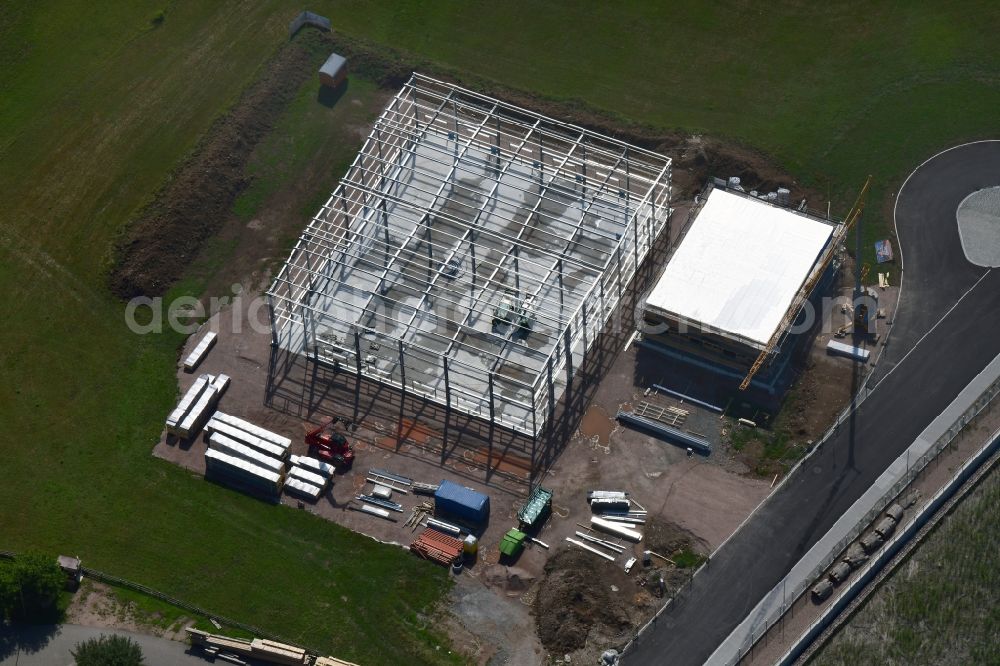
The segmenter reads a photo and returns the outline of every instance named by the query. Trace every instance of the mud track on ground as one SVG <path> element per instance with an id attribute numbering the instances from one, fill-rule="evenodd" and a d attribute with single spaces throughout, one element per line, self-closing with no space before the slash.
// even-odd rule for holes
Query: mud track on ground
<path id="1" fill-rule="evenodd" d="M 311 76 L 331 49 L 329 36 L 307 29 L 293 40 L 281 46 L 229 111 L 215 121 L 188 159 L 179 166 L 150 203 L 126 228 L 116 247 L 114 265 L 109 276 L 110 287 L 115 294 L 125 299 L 140 295 L 162 295 L 181 277 L 203 243 L 217 231 L 230 214 L 235 199 L 249 184 L 246 167 L 252 152 L 262 138 L 266 136 L 305 80 Z"/>

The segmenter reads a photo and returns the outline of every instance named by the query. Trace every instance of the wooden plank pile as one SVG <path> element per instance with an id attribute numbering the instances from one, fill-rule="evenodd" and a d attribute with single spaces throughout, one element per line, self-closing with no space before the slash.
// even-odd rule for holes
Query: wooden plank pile
<path id="1" fill-rule="evenodd" d="M 424 558 L 444 565 L 449 566 L 461 557 L 463 553 L 464 545 L 461 540 L 438 531 L 434 529 L 428 528 L 410 545 L 410 550 Z"/>

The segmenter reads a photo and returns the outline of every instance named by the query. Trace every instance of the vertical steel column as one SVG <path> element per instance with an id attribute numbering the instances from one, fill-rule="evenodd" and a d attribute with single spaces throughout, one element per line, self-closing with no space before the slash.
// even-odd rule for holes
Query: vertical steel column
<path id="1" fill-rule="evenodd" d="M 362 363 L 360 343 L 360 334 L 356 325 L 352 327 L 354 335 L 356 359 L 356 369 L 358 377 L 360 378 L 362 374 Z"/>
<path id="2" fill-rule="evenodd" d="M 276 347 L 278 344 L 277 328 L 278 324 L 275 314 L 274 301 L 272 296 L 269 292 L 266 297 L 271 329 L 271 343 L 272 347 Z"/>
<path id="3" fill-rule="evenodd" d="M 427 282 L 431 283 L 433 279 L 434 269 L 433 246 L 431 229 L 430 214 L 427 213 L 423 216 L 422 221 L 425 227 L 425 233 L 427 245 L 428 259 Z"/>
<path id="4" fill-rule="evenodd" d="M 446 405 L 446 414 L 450 414 L 451 408 L 451 394 L 449 372 L 448 363 L 448 359 L 446 356 L 442 356 L 445 385 Z"/>
<path id="5" fill-rule="evenodd" d="M 563 267 L 563 261 L 561 255 L 557 261 L 558 272 L 559 294 L 560 311 L 559 313 L 560 323 L 562 320 L 564 305 L 564 290 Z"/>
<path id="6" fill-rule="evenodd" d="M 549 414 L 548 418 L 550 421 L 554 417 L 555 409 L 555 394 L 553 374 L 553 356 L 550 355 L 547 362 L 547 383 L 549 402 Z"/>
<path id="7" fill-rule="evenodd" d="M 387 272 L 390 261 L 390 244 L 389 223 L 386 205 L 386 201 L 383 197 L 380 201 L 379 206 L 381 213 L 384 236 L 383 266 L 383 270 Z"/>
<path id="8" fill-rule="evenodd" d="M 398 342 L 399 357 L 401 384 L 402 393 L 404 398 L 406 393 L 405 362 L 404 344 L 401 338 Z"/>
<path id="9" fill-rule="evenodd" d="M 489 397 L 489 410 L 491 426 L 494 422 L 495 416 L 495 405 L 494 382 L 494 372 L 490 371 L 488 375 Z"/>
<path id="10" fill-rule="evenodd" d="M 515 289 L 518 300 L 520 300 L 521 292 L 520 288 L 519 267 L 519 245 L 514 243 L 513 250 L 514 278 L 515 278 Z"/>

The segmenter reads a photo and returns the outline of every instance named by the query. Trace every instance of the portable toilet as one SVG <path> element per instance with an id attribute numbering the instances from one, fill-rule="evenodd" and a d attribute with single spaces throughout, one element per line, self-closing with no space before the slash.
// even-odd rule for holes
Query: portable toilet
<path id="1" fill-rule="evenodd" d="M 331 88 L 335 88 L 342 84 L 347 78 L 347 62 L 346 58 L 336 53 L 332 53 L 318 72 L 321 84 Z"/>

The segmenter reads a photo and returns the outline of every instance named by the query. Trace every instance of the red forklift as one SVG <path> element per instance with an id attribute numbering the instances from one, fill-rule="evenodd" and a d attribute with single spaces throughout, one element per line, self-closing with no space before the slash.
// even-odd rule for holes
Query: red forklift
<path id="1" fill-rule="evenodd" d="M 332 417 L 319 426 L 307 432 L 305 436 L 305 442 L 309 447 L 309 455 L 325 462 L 332 464 L 340 471 L 347 471 L 353 464 L 355 454 L 345 435 L 339 432 L 334 432 L 333 427 L 339 423 L 344 423 L 345 428 L 351 425 L 339 417 Z"/>

